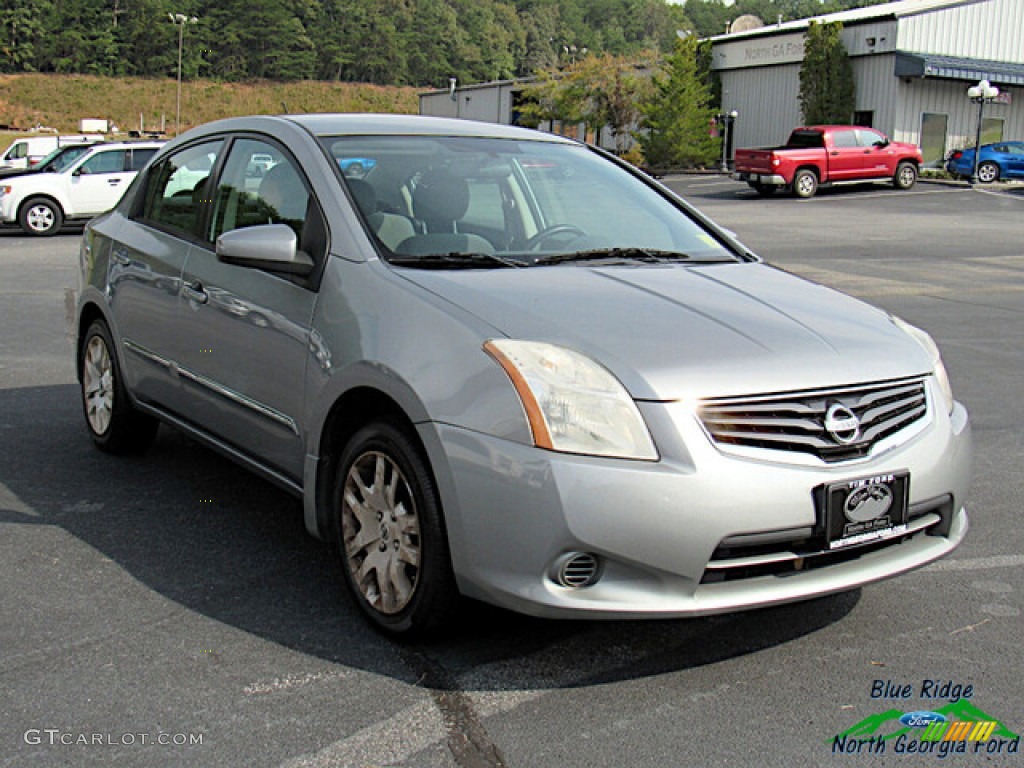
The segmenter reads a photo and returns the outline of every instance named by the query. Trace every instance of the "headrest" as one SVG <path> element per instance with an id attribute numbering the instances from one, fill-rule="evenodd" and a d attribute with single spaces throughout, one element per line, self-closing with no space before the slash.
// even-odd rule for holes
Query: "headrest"
<path id="1" fill-rule="evenodd" d="M 358 207 L 365 217 L 377 211 L 377 202 L 376 191 L 370 183 L 362 179 L 346 178 L 345 181 Z"/>
<path id="2" fill-rule="evenodd" d="M 444 168 L 427 172 L 417 183 L 413 196 L 413 212 L 415 217 L 424 221 L 438 221 L 451 222 L 462 218 L 468 210 L 469 202 L 469 189 L 465 179 L 453 175 Z"/>

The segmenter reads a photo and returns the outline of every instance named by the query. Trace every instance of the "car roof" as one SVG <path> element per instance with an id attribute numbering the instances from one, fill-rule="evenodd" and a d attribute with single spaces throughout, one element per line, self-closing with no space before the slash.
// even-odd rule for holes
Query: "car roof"
<path id="1" fill-rule="evenodd" d="M 578 142 L 557 135 L 519 127 L 459 119 L 426 116 L 373 113 L 354 113 L 336 114 L 322 113 L 230 118 L 209 123 L 199 128 L 202 133 L 223 131 L 270 130 L 275 125 L 286 123 L 297 125 L 318 136 L 356 135 L 435 136 L 476 137 L 526 140 L 573 144 Z"/>
<path id="2" fill-rule="evenodd" d="M 90 149 L 101 150 L 135 148 L 158 148 L 163 146 L 167 142 L 161 141 L 132 141 L 128 142 L 99 142 L 88 145 Z"/>

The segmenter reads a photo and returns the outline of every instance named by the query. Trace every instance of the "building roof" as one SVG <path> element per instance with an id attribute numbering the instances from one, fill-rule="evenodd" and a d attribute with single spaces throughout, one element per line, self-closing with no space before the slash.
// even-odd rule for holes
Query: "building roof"
<path id="1" fill-rule="evenodd" d="M 987 80 L 996 85 L 1024 85 L 1024 64 L 974 59 L 931 54 L 896 51 L 895 73 L 896 77 L 928 77 L 969 81 Z"/>
<path id="2" fill-rule="evenodd" d="M 900 0 L 891 2 L 785 22 L 778 24 L 770 23 L 766 26 L 750 30 L 714 36 L 708 39 L 719 42 L 770 35 L 780 33 L 799 31 L 806 29 L 812 21 L 819 23 L 841 22 L 845 25 L 911 16 L 961 6 L 984 2 L 988 0 Z"/>

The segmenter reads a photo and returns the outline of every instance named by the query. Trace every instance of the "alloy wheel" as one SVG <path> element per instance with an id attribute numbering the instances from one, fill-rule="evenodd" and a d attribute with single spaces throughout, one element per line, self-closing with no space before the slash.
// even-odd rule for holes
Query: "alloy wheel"
<path id="1" fill-rule="evenodd" d="M 28 226 L 35 232 L 44 233 L 49 231 L 55 226 L 55 218 L 53 210 L 49 206 L 41 205 L 34 205 L 27 210 L 26 219 Z"/>

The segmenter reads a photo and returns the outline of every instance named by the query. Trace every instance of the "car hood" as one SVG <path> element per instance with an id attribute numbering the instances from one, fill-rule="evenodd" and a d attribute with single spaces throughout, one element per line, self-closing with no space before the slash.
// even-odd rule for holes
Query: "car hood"
<path id="1" fill-rule="evenodd" d="M 921 346 L 895 325 L 886 313 L 845 295 L 763 264 L 597 266 L 569 265 L 523 269 L 444 271 L 401 270 L 404 277 L 480 318 L 506 337 L 555 343 L 583 352 L 612 370 L 635 399 L 666 400 L 776 392 L 877 381 L 931 372 L 931 361 Z"/>

